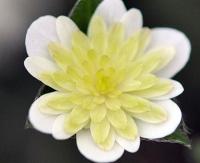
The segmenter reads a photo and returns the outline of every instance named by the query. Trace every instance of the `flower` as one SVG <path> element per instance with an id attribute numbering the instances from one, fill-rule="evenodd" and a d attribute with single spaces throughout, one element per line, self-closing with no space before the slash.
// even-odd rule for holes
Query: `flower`
<path id="1" fill-rule="evenodd" d="M 29 57 L 25 61 L 25 66 L 29 73 L 36 78 L 56 91 L 43 95 L 34 102 L 31 107 L 29 113 L 29 117 L 30 121 L 35 128 L 43 133 L 52 134 L 55 139 L 68 139 L 75 134 L 79 151 L 87 158 L 95 162 L 111 162 L 116 160 L 122 156 L 124 150 L 134 153 L 139 149 L 140 143 L 140 137 L 150 139 L 162 138 L 173 133 L 179 124 L 182 116 L 179 107 L 170 99 L 175 97 L 183 92 L 183 87 L 179 82 L 169 79 L 182 69 L 188 60 L 191 48 L 190 42 L 184 34 L 174 29 L 168 28 L 154 28 L 156 29 L 143 28 L 142 13 L 137 9 L 131 9 L 127 11 L 121 0 L 104 0 L 98 6 L 90 22 L 87 35 L 81 32 L 76 25 L 70 18 L 63 16 L 56 18 L 52 16 L 44 16 L 34 21 L 28 30 L 26 38 L 26 46 Z"/>

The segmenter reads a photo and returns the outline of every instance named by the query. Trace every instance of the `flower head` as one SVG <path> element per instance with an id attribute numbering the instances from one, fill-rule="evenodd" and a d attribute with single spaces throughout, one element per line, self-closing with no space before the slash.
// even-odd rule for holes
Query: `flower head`
<path id="1" fill-rule="evenodd" d="M 55 18 L 51 16 L 41 17 L 32 24 L 27 32 L 26 45 L 29 56 L 25 61 L 25 67 L 33 76 L 56 91 L 42 96 L 34 102 L 30 109 L 29 116 L 31 122 L 35 128 L 44 133 L 50 133 L 57 139 L 66 139 L 76 134 L 77 144 L 80 151 L 84 156 L 93 161 L 102 162 L 109 162 L 118 159 L 123 153 L 124 149 L 130 152 L 137 152 L 140 142 L 140 137 L 151 139 L 164 137 L 174 132 L 181 120 L 181 113 L 179 107 L 169 99 L 183 93 L 183 87 L 179 82 L 169 79 L 173 76 L 184 66 L 188 59 L 190 51 L 190 43 L 184 34 L 176 30 L 167 28 L 160 28 L 154 29 L 142 28 L 142 16 L 139 10 L 133 8 L 127 12 L 121 0 L 104 0 L 98 7 L 90 22 L 87 35 L 80 31 L 76 25 L 68 17 L 62 16 Z"/>

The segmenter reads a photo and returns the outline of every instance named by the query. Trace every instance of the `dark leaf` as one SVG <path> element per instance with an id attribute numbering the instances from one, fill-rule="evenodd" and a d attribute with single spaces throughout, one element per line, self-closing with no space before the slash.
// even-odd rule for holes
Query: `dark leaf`
<path id="1" fill-rule="evenodd" d="M 191 141 L 188 135 L 189 133 L 187 128 L 183 120 L 181 123 L 181 124 L 174 133 L 166 137 L 161 139 L 156 139 L 152 141 L 160 142 L 173 143 L 175 143 L 180 144 L 186 146 L 186 147 L 191 148 Z"/>
<path id="2" fill-rule="evenodd" d="M 78 26 L 82 31 L 86 33 L 89 22 L 95 10 L 98 5 L 102 0 L 78 0 L 77 2 L 70 13 L 69 16 Z"/>

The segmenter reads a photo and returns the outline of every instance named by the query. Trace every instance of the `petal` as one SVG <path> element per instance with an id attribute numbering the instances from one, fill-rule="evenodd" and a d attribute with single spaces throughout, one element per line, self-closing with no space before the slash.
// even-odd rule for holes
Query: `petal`
<path id="1" fill-rule="evenodd" d="M 172 46 L 175 48 L 176 52 L 174 57 L 172 61 L 165 67 L 157 73 L 159 76 L 163 77 L 170 78 L 177 74 L 185 65 L 189 59 L 190 54 L 191 50 L 191 45 L 189 40 L 185 34 L 177 30 L 168 28 L 156 28 L 152 30 L 152 38 L 149 49 L 150 48 L 152 48 L 160 46 Z"/>
<path id="2" fill-rule="evenodd" d="M 102 149 L 105 150 L 107 150 L 107 151 L 112 149 L 115 143 L 115 134 L 113 130 L 110 130 L 110 132 L 106 139 L 105 140 L 105 141 L 97 145 Z"/>
<path id="3" fill-rule="evenodd" d="M 150 50 L 143 55 L 137 62 L 142 63 L 143 63 L 143 72 L 147 72 L 145 73 L 152 72 L 156 72 L 163 68 L 164 67 L 172 60 L 175 54 L 175 50 L 173 46 L 165 46 L 161 47 L 157 47 Z"/>
<path id="4" fill-rule="evenodd" d="M 75 134 L 76 133 L 88 124 L 89 118 L 89 112 L 85 109 L 77 107 L 78 108 L 74 108 L 71 113 L 70 113 L 68 118 L 66 118 L 64 128 L 65 126 L 65 131 L 67 131 L 67 132 Z"/>
<path id="5" fill-rule="evenodd" d="M 128 118 L 126 126 L 124 128 L 120 129 L 115 128 L 116 131 L 118 135 L 126 139 L 131 140 L 135 140 L 138 136 L 138 131 L 137 126 L 134 119 L 131 117 L 127 115 L 127 120 Z"/>
<path id="6" fill-rule="evenodd" d="M 115 47 L 120 47 L 124 41 L 124 35 L 125 31 L 123 25 L 120 23 L 115 23 L 111 26 L 108 36 L 108 40 L 109 46 L 107 47 L 106 54 L 110 55 L 111 56 L 115 55 L 119 52 L 119 48 L 117 48 Z"/>
<path id="7" fill-rule="evenodd" d="M 133 153 L 137 152 L 140 146 L 140 137 L 138 137 L 134 140 L 130 140 L 126 139 L 123 138 L 118 136 L 116 139 L 116 140 L 119 144 L 120 145 L 127 151 L 131 153 Z"/>
<path id="8" fill-rule="evenodd" d="M 137 96 L 135 96 L 128 94 L 124 94 L 120 96 L 120 98 L 123 109 L 129 112 L 134 113 L 140 113 L 145 112 L 150 110 L 149 107 L 149 101 L 146 100 Z"/>
<path id="9" fill-rule="evenodd" d="M 53 59 L 57 64 L 59 67 L 65 71 L 66 71 L 67 67 L 68 66 L 72 64 L 73 64 L 73 59 L 72 55 L 73 56 L 71 51 L 70 51 L 61 44 L 60 43 L 50 42 L 48 45 L 49 54 L 50 54 Z"/>
<path id="10" fill-rule="evenodd" d="M 155 100 L 165 100 L 177 97 L 178 96 L 183 93 L 184 89 L 182 85 L 182 84 L 177 81 L 171 80 L 171 82 L 173 86 L 172 90 L 166 94 L 164 94 L 164 95 L 152 98 L 150 99 Z"/>
<path id="11" fill-rule="evenodd" d="M 56 41 L 58 41 L 56 30 L 56 18 L 52 16 L 43 16 L 33 22 L 29 28 L 26 35 L 26 41 L 25 39 L 26 49 L 29 56 L 39 56 L 43 57 L 50 58 L 48 51 L 48 46 L 49 42 Z"/>
<path id="12" fill-rule="evenodd" d="M 45 84 L 56 90 L 58 90 L 62 91 L 62 88 L 57 85 L 52 78 L 51 75 L 52 74 L 57 71 L 58 71 L 58 68 L 55 63 L 49 60 L 42 57 L 32 56 L 33 57 L 28 57 L 24 62 L 25 67 L 30 74 L 37 79 L 41 81 Z"/>
<path id="13" fill-rule="evenodd" d="M 121 49 L 118 55 L 118 59 L 120 60 L 119 63 L 126 64 L 127 64 L 127 61 L 133 60 L 138 52 L 139 43 L 140 43 L 137 37 L 135 35 L 130 37 L 122 44 L 122 45 Z"/>
<path id="14" fill-rule="evenodd" d="M 71 43 L 72 33 L 78 30 L 78 28 L 74 22 L 69 18 L 65 16 L 59 16 L 56 20 L 56 28 L 58 36 L 58 37 L 60 41 L 64 46 L 71 47 Z"/>
<path id="15" fill-rule="evenodd" d="M 90 41 L 88 37 L 82 32 L 78 30 L 74 32 L 73 31 L 72 37 L 72 41 L 71 39 L 72 45 L 72 47 L 75 52 L 77 51 L 78 53 L 80 52 L 84 54 L 87 54 L 91 47 L 90 46 Z"/>
<path id="16" fill-rule="evenodd" d="M 166 111 L 168 115 L 168 119 L 164 122 L 159 124 L 154 124 L 146 123 L 142 121 L 138 120 L 136 121 L 140 136 L 144 138 L 152 139 L 161 138 L 169 135 L 173 133 L 176 129 L 180 123 L 182 116 L 180 109 L 177 104 L 170 100 L 165 100 L 167 101 L 161 101 L 155 102 L 158 104 L 162 106 Z"/>
<path id="17" fill-rule="evenodd" d="M 107 112 L 107 110 L 105 106 L 106 105 L 98 105 L 97 108 L 94 109 L 90 111 L 90 117 L 92 122 L 97 123 L 101 122 L 105 117 Z"/>
<path id="18" fill-rule="evenodd" d="M 126 127 L 127 123 L 127 118 L 126 113 L 122 110 L 115 110 L 117 111 L 108 110 L 107 115 L 107 117 L 111 124 L 116 128 L 122 128 Z"/>
<path id="19" fill-rule="evenodd" d="M 141 113 L 133 113 L 132 116 L 138 119 L 148 123 L 159 124 L 165 122 L 167 119 L 167 115 L 168 117 L 167 113 L 163 107 L 154 103 L 150 103 L 149 107 L 150 109 L 149 111 Z"/>
<path id="20" fill-rule="evenodd" d="M 120 20 L 120 19 L 126 11 L 126 8 L 122 0 L 103 0 L 99 5 L 96 10 L 94 15 L 102 16 L 104 19 L 107 25 L 110 26 L 112 23 L 117 21 Z"/>
<path id="21" fill-rule="evenodd" d="M 69 99 L 69 94 L 57 92 L 51 92 L 53 93 L 49 93 L 42 96 L 41 97 L 39 108 L 42 113 L 55 115 L 68 112 L 72 110 L 74 106 L 68 99 Z"/>
<path id="22" fill-rule="evenodd" d="M 164 79 L 157 79 L 154 84 L 150 87 L 146 89 L 133 91 L 132 94 L 138 96 L 149 99 L 154 99 L 158 98 L 158 99 L 163 96 L 167 94 L 171 91 L 173 90 L 173 86 L 174 82 L 172 80 Z"/>
<path id="23" fill-rule="evenodd" d="M 106 117 L 102 122 L 98 123 L 94 123 L 92 122 L 90 126 L 91 135 L 92 135 L 94 141 L 98 144 L 103 143 L 106 139 L 108 136 L 110 132 L 110 124 L 107 119 Z"/>
<path id="24" fill-rule="evenodd" d="M 71 81 L 70 79 L 66 77 L 67 75 L 67 73 L 62 71 L 63 72 L 57 72 L 52 74 L 52 77 L 56 84 L 61 87 L 67 91 L 71 91 L 70 92 L 75 90 L 76 87 L 75 82 Z"/>
<path id="25" fill-rule="evenodd" d="M 116 111 L 114 110 L 119 110 L 121 106 L 120 100 L 116 98 L 107 98 L 105 102 L 106 107 L 111 110 Z"/>
<path id="26" fill-rule="evenodd" d="M 90 39 L 91 39 L 91 43 L 93 47 L 96 51 L 100 53 L 104 53 L 104 51 L 107 45 L 107 30 L 106 25 L 102 17 L 97 16 L 93 16 L 93 17 L 90 22 L 88 30 L 88 34 Z"/>
<path id="27" fill-rule="evenodd" d="M 68 114 L 64 114 L 62 115 L 61 115 L 56 118 L 52 128 L 52 135 L 55 139 L 60 140 L 64 140 L 69 138 L 73 136 L 72 134 L 68 133 L 64 130 L 64 125 L 65 119 L 67 115 Z"/>
<path id="28" fill-rule="evenodd" d="M 119 145 L 116 142 L 114 145 L 112 149 L 108 151 L 102 150 L 96 145 L 92 139 L 91 135 L 89 130 L 84 130 L 86 131 L 81 131 L 76 134 L 76 139 L 78 148 L 81 154 L 85 156 L 88 159 L 94 162 L 99 162 L 104 163 L 109 162 L 113 162 L 120 158 L 123 154 L 124 153 L 124 149 Z"/>
<path id="29" fill-rule="evenodd" d="M 34 102 L 31 107 L 29 111 L 29 119 L 34 128 L 39 131 L 43 133 L 51 134 L 52 132 L 52 128 L 54 123 L 57 116 L 50 115 L 42 113 L 40 111 L 39 107 L 41 102 L 42 96 L 35 101 Z"/>
<path id="30" fill-rule="evenodd" d="M 142 28 L 143 24 L 143 19 L 141 11 L 137 9 L 133 8 L 131 9 L 123 15 L 122 19 L 121 17 L 121 22 L 124 24 L 126 32 L 126 36 L 127 38 L 133 34 L 135 32 Z"/>
<path id="31" fill-rule="evenodd" d="M 74 108 L 71 113 L 70 112 L 69 118 L 71 122 L 76 124 L 80 124 L 84 123 L 89 120 L 90 116 L 89 111 L 85 109 L 78 107 L 76 108 Z"/>

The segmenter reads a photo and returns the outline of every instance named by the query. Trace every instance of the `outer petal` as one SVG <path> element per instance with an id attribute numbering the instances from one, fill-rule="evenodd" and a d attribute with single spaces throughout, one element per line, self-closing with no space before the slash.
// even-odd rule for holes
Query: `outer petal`
<path id="1" fill-rule="evenodd" d="M 159 76 L 169 78 L 173 77 L 177 73 L 184 67 L 188 60 L 190 55 L 191 49 L 191 45 L 189 40 L 185 34 L 177 30 L 169 28 L 156 28 L 152 30 L 152 40 L 150 44 L 150 48 L 154 48 L 154 47 L 166 45 L 167 46 L 174 46 L 176 51 L 175 57 L 172 60 L 169 64 L 157 73 Z"/>
<path id="2" fill-rule="evenodd" d="M 127 12 L 125 13 L 121 19 L 121 22 L 125 25 L 126 35 L 127 37 L 132 35 L 135 32 L 142 28 L 143 24 L 143 19 L 141 11 L 137 9 L 133 8 L 134 9 L 131 9 Z"/>
<path id="3" fill-rule="evenodd" d="M 55 121 L 53 125 L 52 132 L 53 137 L 58 140 L 62 140 L 70 138 L 72 135 L 72 134 L 67 133 L 64 129 L 64 123 L 65 119 L 67 116 L 67 114 L 63 114 L 63 115 L 58 116 Z"/>
<path id="4" fill-rule="evenodd" d="M 102 16 L 104 19 L 107 25 L 109 26 L 114 22 L 119 21 L 123 15 L 126 11 L 126 8 L 122 0 L 103 0 L 103 2 L 99 4 L 99 5 L 96 10 L 94 15 Z"/>
<path id="5" fill-rule="evenodd" d="M 152 100 L 165 100 L 177 97 L 178 96 L 183 93 L 184 89 L 182 85 L 182 84 L 177 81 L 171 80 L 173 85 L 173 89 L 167 94 L 159 97 L 152 98 Z"/>
<path id="6" fill-rule="evenodd" d="M 100 163 L 109 162 L 113 162 L 120 158 L 124 152 L 124 150 L 121 146 L 116 143 L 115 144 L 111 150 L 107 151 L 102 150 L 94 143 L 92 139 L 91 134 L 88 129 L 84 131 L 80 131 L 80 132 L 76 134 L 76 139 L 78 148 L 81 154 L 82 154 L 88 159 L 94 162 L 102 162 Z"/>
<path id="7" fill-rule="evenodd" d="M 181 120 L 182 116 L 180 109 L 177 104 L 170 100 L 165 100 L 167 101 L 163 101 L 155 102 L 158 104 L 164 107 L 166 110 L 168 114 L 168 120 L 160 124 L 154 124 L 146 123 L 142 121 L 138 120 L 136 121 L 138 128 L 140 136 L 144 138 L 152 139 L 161 138 L 166 136 L 169 135 L 175 131 L 179 124 Z"/>
<path id="8" fill-rule="evenodd" d="M 59 16 L 56 21 L 56 26 L 57 32 L 59 39 L 64 46 L 70 47 L 71 43 L 72 34 L 73 32 L 78 30 L 78 28 L 74 22 L 69 18 L 65 16 Z"/>
<path id="9" fill-rule="evenodd" d="M 64 90 L 62 89 L 56 84 L 52 78 L 53 77 L 47 78 L 42 77 L 42 74 L 46 73 L 51 74 L 59 70 L 55 63 L 49 60 L 42 57 L 36 56 L 31 56 L 33 57 L 28 57 L 24 62 L 25 67 L 30 74 L 37 79 L 41 81 L 47 85 L 55 89 L 56 90 L 62 90 L 60 91 Z"/>
<path id="10" fill-rule="evenodd" d="M 57 116 L 55 116 L 44 114 L 40 112 L 39 107 L 42 97 L 42 96 L 35 101 L 34 102 L 31 107 L 29 111 L 29 119 L 34 128 L 39 131 L 44 133 L 51 134 L 52 132 L 52 127 L 54 123 Z"/>
<path id="11" fill-rule="evenodd" d="M 135 141 L 125 139 L 121 137 L 117 137 L 116 140 L 125 150 L 131 153 L 133 153 L 137 152 L 140 146 L 140 137 L 137 137 Z"/>
<path id="12" fill-rule="evenodd" d="M 43 16 L 33 22 L 29 28 L 26 35 L 26 39 L 25 41 L 27 52 L 29 56 L 40 56 L 50 58 L 48 51 L 48 43 L 54 41 L 52 42 L 58 41 L 56 30 L 56 18 L 52 16 Z"/>

